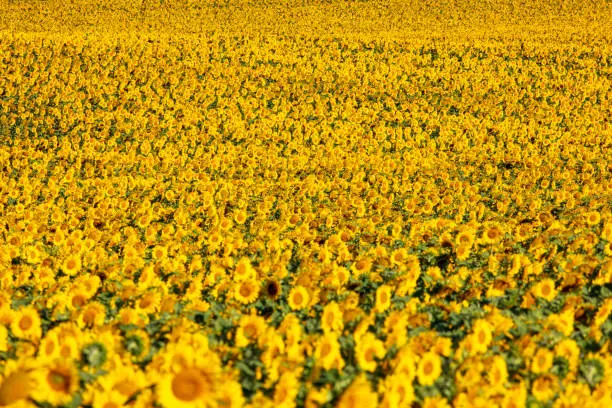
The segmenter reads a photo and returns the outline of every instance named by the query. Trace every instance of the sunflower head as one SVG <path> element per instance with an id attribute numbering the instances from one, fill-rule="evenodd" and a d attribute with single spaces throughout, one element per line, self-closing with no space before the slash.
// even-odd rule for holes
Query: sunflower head
<path id="1" fill-rule="evenodd" d="M 13 360 L 10 360 L 5 367 L 3 376 L 0 379 L 0 406 L 7 406 L 22 400 L 24 400 L 29 397 L 36 387 L 36 378 L 28 368 L 21 365 Z"/>
<path id="2" fill-rule="evenodd" d="M 301 286 L 296 286 L 290 291 L 288 299 L 289 307 L 293 310 L 300 310 L 308 306 L 310 299 L 307 289 Z"/>
<path id="3" fill-rule="evenodd" d="M 41 368 L 37 373 L 39 387 L 34 391 L 32 396 L 37 400 L 46 401 L 54 405 L 63 405 L 71 401 L 74 394 L 79 388 L 79 379 L 76 367 L 70 362 L 66 360 L 58 359 Z"/>
<path id="4" fill-rule="evenodd" d="M 417 374 L 420 385 L 433 385 L 441 373 L 441 361 L 440 357 L 437 353 L 429 352 L 424 354 L 419 362 L 417 370 Z"/>
<path id="5" fill-rule="evenodd" d="M 257 300 L 259 294 L 260 284 L 256 280 L 252 279 L 248 279 L 237 283 L 234 290 L 234 296 L 236 300 L 243 304 L 248 304 L 252 303 Z"/>
<path id="6" fill-rule="evenodd" d="M 158 386 L 157 390 L 159 402 L 165 407 L 191 408 L 207 406 L 216 400 L 216 392 L 215 379 L 207 372 L 196 367 L 185 367 L 174 373 L 168 373 Z"/>

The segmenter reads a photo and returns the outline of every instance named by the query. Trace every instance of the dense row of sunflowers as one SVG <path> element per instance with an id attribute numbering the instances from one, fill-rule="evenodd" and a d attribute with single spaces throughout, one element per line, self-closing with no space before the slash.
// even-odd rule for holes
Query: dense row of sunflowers
<path id="1" fill-rule="evenodd" d="M 154 38 L 146 35 L 52 34 L 9 31 L 0 36 L 0 406 L 175 407 L 434 407 L 457 406 L 541 407 L 612 406 L 612 136 L 610 130 L 610 43 L 591 38 L 560 43 L 520 39 L 435 40 L 365 36 L 241 35 L 210 34 Z M 3 14 L 46 6 L 30 2 L 11 2 Z M 371 13 L 378 5 L 353 3 Z M 31 24 L 41 17 L 22 15 Z M 196 9 L 198 2 L 180 2 Z"/>

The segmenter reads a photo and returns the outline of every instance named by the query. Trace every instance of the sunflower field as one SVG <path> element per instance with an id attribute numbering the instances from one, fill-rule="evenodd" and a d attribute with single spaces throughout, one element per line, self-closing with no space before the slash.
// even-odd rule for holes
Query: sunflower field
<path id="1" fill-rule="evenodd" d="M 612 393 L 612 2 L 595 0 L 260 0 L 1 0 L 0 5 L 0 407 L 159 407 L 172 408 L 415 407 L 611 407 Z"/>

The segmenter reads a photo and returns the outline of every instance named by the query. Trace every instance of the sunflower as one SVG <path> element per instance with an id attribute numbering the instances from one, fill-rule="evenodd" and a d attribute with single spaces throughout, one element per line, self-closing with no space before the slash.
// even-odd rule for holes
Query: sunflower
<path id="1" fill-rule="evenodd" d="M 398 248 L 392 252 L 390 257 L 390 261 L 392 265 L 399 266 L 403 265 L 408 256 L 408 254 L 405 248 Z"/>
<path id="2" fill-rule="evenodd" d="M 513 388 L 509 390 L 507 390 L 501 404 L 501 408 L 516 408 L 523 407 L 527 406 L 527 391 L 524 383 L 519 383 L 519 386 Z"/>
<path id="3" fill-rule="evenodd" d="M 341 333 L 344 327 L 343 314 L 341 310 L 339 305 L 335 302 L 330 302 L 323 308 L 323 312 L 321 316 L 321 328 L 325 333 L 334 332 Z"/>
<path id="4" fill-rule="evenodd" d="M 259 292 L 260 287 L 258 282 L 253 279 L 247 279 L 236 284 L 234 288 L 234 298 L 239 302 L 246 305 L 252 303 L 257 299 Z"/>
<path id="5" fill-rule="evenodd" d="M 265 282 L 264 287 L 264 292 L 267 297 L 273 300 L 277 300 L 278 299 L 282 292 L 282 288 L 279 281 L 276 279 L 269 279 Z"/>
<path id="6" fill-rule="evenodd" d="M 514 236 L 515 240 L 519 242 L 523 242 L 528 239 L 531 235 L 533 228 L 530 224 L 519 224 L 521 225 L 517 226 L 514 232 Z"/>
<path id="7" fill-rule="evenodd" d="M 220 407 L 227 408 L 241 408 L 245 405 L 245 401 L 242 390 L 242 386 L 236 381 L 231 380 L 229 381 L 225 381 L 223 385 L 218 391 L 217 400 Z"/>
<path id="8" fill-rule="evenodd" d="M 416 364 L 415 366 L 416 357 L 413 351 L 408 347 L 403 347 L 398 353 L 395 360 L 396 362 L 394 373 L 399 374 L 407 378 L 411 384 L 416 376 Z"/>
<path id="9" fill-rule="evenodd" d="M 72 254 L 66 258 L 62 264 L 62 270 L 66 275 L 73 276 L 77 275 L 81 269 L 82 265 L 80 256 L 76 254 Z"/>
<path id="10" fill-rule="evenodd" d="M 265 321 L 262 317 L 255 315 L 243 315 L 240 320 L 235 339 L 237 347 L 245 347 L 251 343 L 256 343 L 267 327 Z"/>
<path id="11" fill-rule="evenodd" d="M 357 277 L 361 275 L 366 274 L 371 270 L 373 262 L 369 257 L 362 256 L 357 259 L 352 263 L 351 268 L 352 273 Z"/>
<path id="12" fill-rule="evenodd" d="M 333 333 L 326 333 L 320 340 L 315 350 L 315 361 L 326 370 L 330 370 L 334 368 L 338 370 L 343 370 L 344 362 L 340 353 L 340 347 L 337 335 Z"/>
<path id="13" fill-rule="evenodd" d="M 542 402 L 546 402 L 550 400 L 554 397 L 556 390 L 555 384 L 558 382 L 558 379 L 552 375 L 549 374 L 538 377 L 532 384 L 532 393 L 534 397 L 538 400 Z"/>
<path id="14" fill-rule="evenodd" d="M 123 340 L 123 348 L 130 356 L 134 361 L 139 361 L 146 357 L 149 353 L 150 349 L 150 340 L 148 335 L 145 331 L 141 330 L 134 330 L 126 334 Z"/>
<path id="15" fill-rule="evenodd" d="M 388 376 L 385 380 L 385 395 L 390 396 L 390 402 L 396 402 L 396 404 L 391 406 L 409 406 L 415 401 L 415 394 L 411 379 L 407 376 L 402 374 L 395 374 Z"/>
<path id="16" fill-rule="evenodd" d="M 456 258 L 460 261 L 464 261 L 468 259 L 471 253 L 471 246 L 460 245 L 455 249 Z"/>
<path id="17" fill-rule="evenodd" d="M 228 218 L 222 218 L 219 222 L 219 227 L 221 230 L 226 232 L 230 230 L 232 226 L 232 221 Z"/>
<path id="18" fill-rule="evenodd" d="M 238 225 L 242 225 L 246 222 L 247 218 L 247 214 L 246 211 L 242 210 L 236 210 L 233 215 L 233 219 Z"/>
<path id="19" fill-rule="evenodd" d="M 210 370 L 204 370 L 197 367 L 183 367 L 175 373 L 166 373 L 157 385 L 156 390 L 159 402 L 163 407 L 170 408 L 204 408 L 216 406 L 217 391 L 216 378 L 215 373 Z"/>
<path id="20" fill-rule="evenodd" d="M 507 364 L 503 357 L 499 356 L 495 356 L 492 362 L 491 367 L 487 374 L 489 383 L 492 389 L 498 390 L 503 390 L 508 377 Z"/>
<path id="21" fill-rule="evenodd" d="M 580 355 L 580 349 L 575 340 L 569 339 L 569 338 L 560 341 L 555 347 L 554 352 L 556 356 L 564 358 L 568 361 L 571 372 L 575 372 L 578 366 Z"/>
<path id="22" fill-rule="evenodd" d="M 37 387 L 36 377 L 29 366 L 22 361 L 12 360 L 8 359 L 3 368 L 3 372 L 0 376 L 0 406 L 19 406 L 18 403 L 25 403 L 26 400 Z"/>
<path id="23" fill-rule="evenodd" d="M 370 332 L 367 332 L 362 336 L 358 340 L 355 352 L 356 354 L 356 358 L 361 368 L 366 371 L 372 372 L 376 371 L 377 363 L 376 359 L 380 359 L 384 357 L 386 351 L 384 347 L 384 343 L 380 340 L 376 338 L 374 334 Z"/>
<path id="24" fill-rule="evenodd" d="M 88 327 L 99 327 L 103 325 L 105 320 L 106 314 L 106 310 L 104 306 L 100 303 L 96 301 L 93 301 L 88 303 L 85 307 L 81 309 L 77 319 L 77 323 L 79 327 L 83 328 Z"/>
<path id="25" fill-rule="evenodd" d="M 370 384 L 365 377 L 362 375 L 355 379 L 352 383 L 344 392 L 339 399 L 337 406 L 339 408 L 350 408 L 373 407 L 377 406 L 378 399 L 376 392 L 372 391 Z"/>
<path id="26" fill-rule="evenodd" d="M 161 299 L 161 293 L 156 290 L 149 290 L 143 294 L 141 298 L 137 301 L 136 306 L 139 312 L 146 314 L 153 314 L 158 312 L 159 310 Z"/>
<path id="27" fill-rule="evenodd" d="M 246 257 L 242 257 L 238 262 L 235 267 L 234 273 L 232 278 L 237 281 L 242 281 L 255 278 L 255 271 L 252 266 L 250 260 Z"/>
<path id="28" fill-rule="evenodd" d="M 166 259 L 168 255 L 168 248 L 165 246 L 161 245 L 157 245 L 152 249 L 151 253 L 152 259 L 156 260 L 157 261 L 162 261 Z"/>
<path id="29" fill-rule="evenodd" d="M 288 301 L 289 307 L 293 310 L 300 310 L 308 306 L 310 301 L 310 297 L 307 289 L 302 286 L 295 286 L 290 292 L 288 297 Z"/>
<path id="30" fill-rule="evenodd" d="M 337 287 L 341 287 L 347 283 L 351 275 L 350 271 L 346 268 L 341 266 L 336 266 L 335 262 L 334 264 L 333 269 L 332 275 L 333 273 L 333 284 Z"/>
<path id="31" fill-rule="evenodd" d="M 0 324 L 0 352 L 4 352 L 8 351 L 9 344 L 8 343 L 8 332 L 7 328 L 3 325 Z"/>
<path id="32" fill-rule="evenodd" d="M 295 373 L 288 371 L 281 375 L 279 382 L 275 386 L 273 401 L 275 406 L 280 407 L 295 407 L 295 402 L 300 386 L 299 381 Z"/>
<path id="33" fill-rule="evenodd" d="M 553 364 L 554 354 L 550 350 L 543 348 L 539 348 L 536 352 L 532 359 L 531 364 L 531 371 L 536 374 L 540 374 L 547 373 L 551 369 Z"/>
<path id="34" fill-rule="evenodd" d="M 99 377 L 98 382 L 106 394 L 107 393 L 119 392 L 125 400 L 129 399 L 145 388 L 148 384 L 144 372 L 136 366 L 128 362 L 122 362 L 121 358 L 117 354 L 113 362 L 113 371 L 107 375 Z"/>
<path id="35" fill-rule="evenodd" d="M 599 212 L 595 211 L 588 212 L 585 217 L 587 225 L 591 226 L 591 227 L 599 225 L 599 224 L 601 220 L 601 216 Z"/>
<path id="36" fill-rule="evenodd" d="M 602 229 L 602 231 L 600 235 L 601 238 L 607 241 L 612 241 L 612 221 L 607 221 L 604 225 Z"/>
<path id="37" fill-rule="evenodd" d="M 42 335 L 41 320 L 37 310 L 30 306 L 19 309 L 16 313 L 11 323 L 11 328 L 12 332 L 16 337 L 30 340 L 38 342 Z"/>
<path id="38" fill-rule="evenodd" d="M 53 405 L 62 405 L 66 404 L 72 400 L 74 393 L 79 389 L 79 380 L 77 368 L 68 360 L 59 359 L 45 365 L 36 372 L 38 387 L 33 391 L 32 396 L 39 401 L 46 401 Z"/>
<path id="39" fill-rule="evenodd" d="M 60 342 L 58 342 L 58 346 L 56 350 L 56 357 L 69 361 L 73 359 L 79 359 L 79 346 L 75 337 L 71 336 L 63 336 Z"/>
<path id="40" fill-rule="evenodd" d="M 491 245 L 495 244 L 500 241 L 503 235 L 502 231 L 497 225 L 492 225 L 484 230 L 481 237 L 480 242 L 485 245 Z"/>
<path id="41" fill-rule="evenodd" d="M 445 398 L 440 396 L 435 396 L 437 397 L 425 397 L 422 405 L 422 408 L 450 408 L 451 406 Z"/>
<path id="42" fill-rule="evenodd" d="M 492 329 L 490 325 L 486 320 L 480 319 L 475 322 L 473 328 L 473 333 L 471 338 L 472 342 L 472 346 L 471 350 L 476 353 L 482 353 L 486 352 L 492 340 Z"/>
<path id="43" fill-rule="evenodd" d="M 119 408 L 124 407 L 127 400 L 127 398 L 117 390 L 102 390 L 95 393 L 93 397 L 93 408 Z"/>
<path id="44" fill-rule="evenodd" d="M 545 278 L 539 282 L 533 287 L 532 292 L 534 296 L 542 298 L 548 301 L 552 301 L 556 297 L 557 293 L 554 280 L 549 278 Z"/>
<path id="45" fill-rule="evenodd" d="M 459 232 L 455 238 L 455 243 L 459 246 L 465 246 L 469 247 L 473 246 L 473 245 L 475 241 L 475 233 L 473 229 L 463 229 L 463 230 Z"/>
<path id="46" fill-rule="evenodd" d="M 391 287 L 387 285 L 381 285 L 376 292 L 376 302 L 375 311 L 378 313 L 382 313 L 386 311 L 390 307 L 391 303 Z"/>
<path id="47" fill-rule="evenodd" d="M 432 352 L 428 352 L 424 354 L 419 362 L 417 369 L 417 375 L 420 385 L 433 385 L 440 375 L 441 373 L 441 360 L 440 356 L 436 353 Z"/>

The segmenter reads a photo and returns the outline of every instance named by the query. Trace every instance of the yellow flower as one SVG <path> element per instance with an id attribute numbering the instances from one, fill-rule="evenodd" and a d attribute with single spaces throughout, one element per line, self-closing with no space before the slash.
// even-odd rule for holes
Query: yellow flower
<path id="1" fill-rule="evenodd" d="M 168 254 L 168 249 L 166 246 L 158 245 L 152 249 L 151 254 L 152 258 L 157 261 L 162 261 L 166 259 Z"/>
<path id="2" fill-rule="evenodd" d="M 305 287 L 299 286 L 295 286 L 290 292 L 288 297 L 288 301 L 289 307 L 293 310 L 299 310 L 307 307 L 310 301 L 310 297 Z"/>
<path id="3" fill-rule="evenodd" d="M 78 371 L 71 361 L 60 359 L 49 363 L 37 370 L 36 374 L 38 387 L 33 391 L 32 395 L 36 400 L 49 402 L 53 405 L 63 405 L 71 401 L 74 395 L 79 388 L 79 382 Z"/>
<path id="4" fill-rule="evenodd" d="M 233 278 L 237 281 L 242 281 L 255 278 L 255 271 L 252 266 L 250 261 L 248 257 L 243 257 L 237 263 L 234 271 Z"/>
<path id="5" fill-rule="evenodd" d="M 388 406 L 395 406 L 399 407 L 404 406 L 409 406 L 414 402 L 415 398 L 414 389 L 412 385 L 412 379 L 402 374 L 394 374 L 388 376 L 385 380 L 385 396 L 389 396 L 389 402 L 394 402 L 397 404 Z"/>
<path id="6" fill-rule="evenodd" d="M 0 406 L 19 406 L 18 403 L 25 403 L 26 400 L 37 387 L 36 377 L 29 367 L 20 361 L 12 360 L 7 360 L 4 366 L 2 375 L 0 377 Z"/>
<path id="7" fill-rule="evenodd" d="M 420 385 L 433 385 L 440 375 L 441 373 L 441 359 L 439 355 L 433 352 L 429 352 L 424 354 L 419 362 L 417 370 L 417 375 Z"/>
<path id="8" fill-rule="evenodd" d="M 117 390 L 106 391 L 96 392 L 93 399 L 93 408 L 119 408 L 125 406 L 125 402 L 127 401 L 127 398 Z"/>
<path id="9" fill-rule="evenodd" d="M 254 315 L 243 315 L 240 320 L 239 326 L 236 332 L 235 342 L 237 347 L 245 347 L 251 343 L 256 343 L 267 327 L 265 321 L 262 317 Z"/>
<path id="10" fill-rule="evenodd" d="M 99 378 L 98 382 L 105 393 L 111 393 L 115 391 L 119 392 L 125 400 L 129 399 L 148 385 L 144 372 L 137 367 L 129 362 L 123 362 L 120 356 L 116 355 L 112 362 L 112 372 Z"/>
<path id="11" fill-rule="evenodd" d="M 484 319 L 480 319 L 475 322 L 473 326 L 472 343 L 472 351 L 475 353 L 482 353 L 486 352 L 492 340 L 492 329 L 490 324 Z"/>
<path id="12" fill-rule="evenodd" d="M 400 374 L 408 379 L 408 383 L 413 383 L 412 382 L 416 376 L 416 357 L 412 350 L 408 347 L 403 347 L 398 353 L 396 357 L 396 362 L 395 373 Z"/>
<path id="13" fill-rule="evenodd" d="M 372 390 L 370 385 L 365 376 L 361 376 L 356 379 L 353 382 L 344 392 L 338 401 L 337 408 L 352 408 L 375 407 L 377 406 L 377 394 Z"/>
<path id="14" fill-rule="evenodd" d="M 471 250 L 470 246 L 464 245 L 459 245 L 455 250 L 456 256 L 458 261 L 463 261 L 469 258 L 471 251 Z"/>
<path id="15" fill-rule="evenodd" d="M 470 247 L 474 244 L 475 240 L 475 232 L 472 228 L 467 228 L 459 232 L 455 238 L 456 245 L 459 246 L 465 246 L 469 248 Z"/>
<path id="16" fill-rule="evenodd" d="M 545 278 L 539 282 L 533 287 L 531 292 L 534 296 L 542 298 L 548 300 L 546 301 L 551 301 L 555 298 L 557 294 L 557 290 L 555 288 L 555 282 L 549 278 Z"/>
<path id="17" fill-rule="evenodd" d="M 81 269 L 82 265 L 80 256 L 75 254 L 74 254 L 67 257 L 64 261 L 62 265 L 62 270 L 66 275 L 73 276 L 77 275 Z"/>
<path id="18" fill-rule="evenodd" d="M 322 330 L 326 333 L 333 332 L 342 332 L 344 325 L 343 314 L 339 306 L 336 302 L 330 302 L 323 308 L 323 312 L 321 318 L 321 326 Z"/>
<path id="19" fill-rule="evenodd" d="M 391 264 L 397 266 L 403 265 L 408 256 L 408 254 L 405 248 L 398 248 L 391 253 L 390 260 Z"/>
<path id="20" fill-rule="evenodd" d="M 158 399 L 162 406 L 166 408 L 206 408 L 216 406 L 217 386 L 216 371 L 209 369 L 203 369 L 200 367 L 183 367 L 175 373 L 169 373 L 165 374 L 157 386 L 157 391 Z"/>
<path id="21" fill-rule="evenodd" d="M 218 406 L 225 408 L 241 408 L 245 405 L 245 401 L 240 383 L 231 380 L 229 381 L 224 381 L 223 386 L 219 388 L 218 392 L 217 397 Z"/>
<path id="22" fill-rule="evenodd" d="M 4 352 L 8 351 L 8 332 L 7 328 L 3 325 L 0 324 L 0 352 Z"/>
<path id="23" fill-rule="evenodd" d="M 487 245 L 491 245 L 495 244 L 501 240 L 503 233 L 499 226 L 496 225 L 492 225 L 486 228 L 485 228 L 482 234 L 481 239 L 481 243 Z"/>
<path id="24" fill-rule="evenodd" d="M 376 294 L 376 304 L 375 308 L 376 312 L 381 313 L 385 311 L 390 307 L 391 303 L 391 288 L 387 285 L 382 285 L 377 289 Z"/>
<path id="25" fill-rule="evenodd" d="M 575 340 L 569 339 L 564 339 L 559 342 L 555 347 L 554 352 L 556 356 L 563 357 L 568 361 L 571 372 L 575 372 L 578 366 L 580 355 L 580 349 Z"/>
<path id="26" fill-rule="evenodd" d="M 600 237 L 605 240 L 608 241 L 612 241 L 612 221 L 608 220 L 604 225 L 601 232 Z"/>
<path id="27" fill-rule="evenodd" d="M 269 279 L 265 282 L 264 289 L 264 294 L 269 298 L 273 300 L 277 300 L 281 294 L 282 292 L 282 288 L 280 282 L 276 279 Z"/>
<path id="28" fill-rule="evenodd" d="M 533 383 L 532 390 L 533 396 L 537 399 L 542 402 L 547 402 L 552 399 L 555 394 L 555 383 L 557 383 L 557 378 L 549 374 L 538 377 Z"/>
<path id="29" fill-rule="evenodd" d="M 278 383 L 276 384 L 273 398 L 274 406 L 284 408 L 292 408 L 296 406 L 295 402 L 299 389 L 299 382 L 295 374 L 291 372 L 285 372 L 281 377 Z"/>
<path id="30" fill-rule="evenodd" d="M 234 212 L 233 220 L 239 225 L 243 225 L 246 221 L 247 217 L 247 213 L 245 211 L 241 210 L 238 210 Z"/>
<path id="31" fill-rule="evenodd" d="M 33 341 L 38 342 L 42 336 L 41 319 L 36 309 L 30 306 L 19 309 L 16 313 L 11 324 L 11 328 L 12 332 L 16 337 Z"/>
<path id="32" fill-rule="evenodd" d="M 319 341 L 316 349 L 315 350 L 315 361 L 322 367 L 327 370 L 334 368 L 341 370 L 345 364 L 340 353 L 340 347 L 337 335 L 331 332 L 324 335 Z"/>
<path id="33" fill-rule="evenodd" d="M 380 340 L 376 338 L 374 334 L 370 332 L 366 332 L 362 337 L 358 339 L 355 352 L 357 361 L 362 369 L 366 371 L 372 372 L 376 371 L 377 363 L 376 359 L 380 359 L 384 357 L 386 351 L 384 347 L 384 343 Z"/>
<path id="34" fill-rule="evenodd" d="M 352 263 L 351 268 L 352 273 L 357 277 L 361 275 L 366 274 L 370 271 L 373 263 L 369 257 L 363 256 L 357 259 Z"/>
<path id="35" fill-rule="evenodd" d="M 550 350 L 543 348 L 539 348 L 533 357 L 531 363 L 531 372 L 538 374 L 546 373 L 552 368 L 554 356 Z"/>
<path id="36" fill-rule="evenodd" d="M 495 356 L 493 359 L 492 364 L 488 373 L 488 378 L 489 384 L 493 389 L 497 389 L 501 390 L 504 389 L 505 384 L 508 378 L 507 364 L 503 357 L 499 356 Z"/>
<path id="37" fill-rule="evenodd" d="M 587 225 L 592 226 L 596 226 L 600 223 L 601 219 L 601 216 L 599 212 L 595 211 L 590 211 L 592 212 L 587 213 L 585 217 L 586 219 Z"/>
<path id="38" fill-rule="evenodd" d="M 235 285 L 234 292 L 234 296 L 236 300 L 243 304 L 248 304 L 252 303 L 257 300 L 260 288 L 258 282 L 252 279 L 248 279 L 240 282 Z"/>
<path id="39" fill-rule="evenodd" d="M 446 399 L 442 397 L 426 397 L 423 402 L 422 408 L 449 408 L 451 407 Z"/>
<path id="40" fill-rule="evenodd" d="M 98 327 L 103 325 L 105 320 L 106 312 L 105 306 L 98 302 L 89 302 L 85 307 L 81 309 L 77 319 L 77 323 L 81 328 L 88 327 Z"/>

